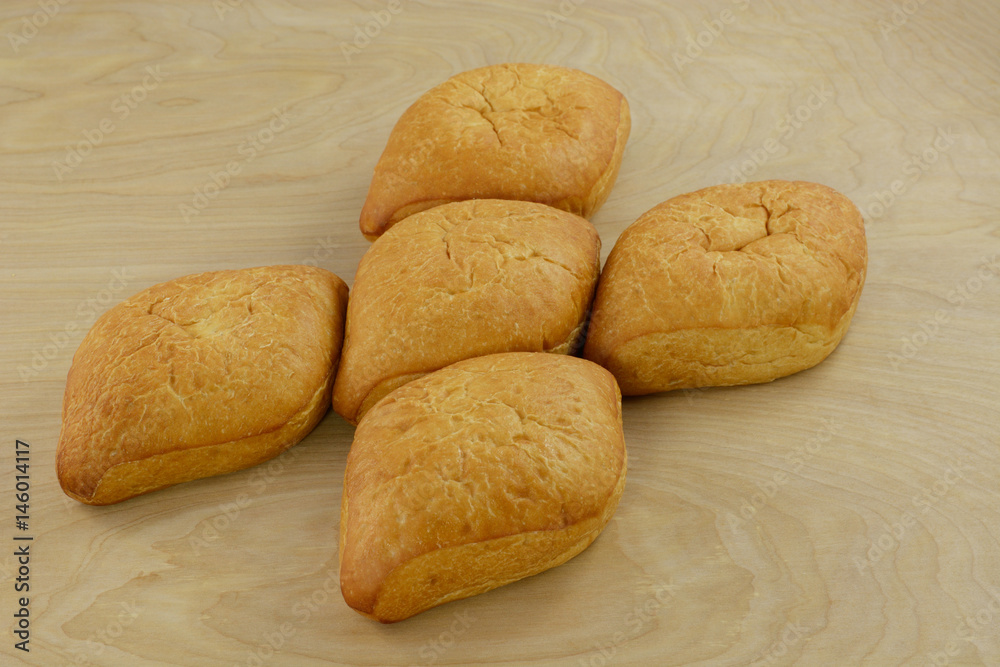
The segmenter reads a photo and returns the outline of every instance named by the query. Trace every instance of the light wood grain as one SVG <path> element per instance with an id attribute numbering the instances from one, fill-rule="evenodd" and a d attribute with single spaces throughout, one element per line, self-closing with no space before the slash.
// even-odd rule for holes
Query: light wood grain
<path id="1" fill-rule="evenodd" d="M 373 16 L 389 3 L 264 0 L 165 3 L 70 0 L 24 43 L 13 42 L 41 5 L 21 0 L 0 5 L 0 413 L 2 417 L 2 614 L 8 627 L 15 609 L 13 541 L 13 444 L 16 437 L 32 443 L 31 653 L 16 651 L 6 629 L 0 662 L 37 665 L 312 665 L 509 664 L 532 665 L 1000 665 L 1000 233 L 1000 59 L 996 47 L 1000 8 L 993 2 L 617 2 L 590 0 L 467 3 L 406 0 L 383 28 Z M 288 455 L 260 468 L 180 486 L 108 508 L 84 507 L 62 496 L 53 464 L 64 382 L 73 352 L 97 314 L 145 286 L 200 270 L 315 261 L 349 281 L 366 246 L 356 223 L 374 164 L 397 117 L 420 93 L 458 71 L 509 60 L 578 66 L 623 90 L 633 110 L 633 133 L 615 190 L 595 219 L 607 254 L 620 232 L 641 213 L 673 195 L 740 177 L 740 165 L 760 163 L 748 177 L 816 180 L 843 191 L 866 212 L 870 259 L 868 280 L 852 327 L 840 348 L 819 367 L 768 385 L 664 394 L 625 401 L 630 477 L 616 517 L 592 547 L 564 566 L 476 598 L 447 605 L 387 628 L 348 610 L 336 588 L 336 543 L 342 474 L 352 429 L 333 413 Z M 114 125 L 70 172 L 53 166 L 103 123 Z M 239 171 L 196 215 L 183 213 L 231 161 Z M 343 49 L 367 23 L 375 36 L 348 61 Z M 249 157 L 248 136 L 257 136 L 260 148 Z M 143 99 L 121 117 L 132 93 Z"/>

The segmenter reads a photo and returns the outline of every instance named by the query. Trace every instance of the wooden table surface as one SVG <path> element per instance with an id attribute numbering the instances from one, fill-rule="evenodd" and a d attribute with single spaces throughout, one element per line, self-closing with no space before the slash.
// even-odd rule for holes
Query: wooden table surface
<path id="1" fill-rule="evenodd" d="M 1000 665 L 1000 232 L 1000 7 L 994 2 L 839 2 L 546 0 L 535 2 L 237 0 L 161 1 L 5 0 L 0 8 L 0 367 L 3 664 L 60 665 L 776 665 Z M 868 278 L 852 327 L 838 350 L 817 368 L 765 385 L 668 393 L 624 401 L 630 476 L 618 511 L 600 539 L 567 565 L 475 598 L 446 605 L 394 626 L 379 626 L 348 609 L 338 592 L 336 544 L 343 469 L 353 430 L 332 412 L 298 447 L 259 468 L 183 485 L 106 508 L 85 507 L 63 496 L 53 474 L 62 395 L 72 354 L 97 315 L 147 285 L 206 270 L 286 263 L 319 263 L 350 282 L 367 244 L 356 225 L 371 173 L 396 118 L 420 93 L 461 70 L 508 61 L 544 62 L 581 68 L 617 86 L 630 101 L 634 124 L 617 185 L 594 221 L 607 253 L 622 230 L 650 207 L 676 194 L 723 182 L 777 178 L 821 181 L 849 195 L 865 213 L 870 255 Z M 30 443 L 30 517 L 26 532 L 15 529 L 15 440 Z M 18 597 L 29 597 L 30 654 L 15 649 Z M 21 567 L 14 548 L 30 543 L 29 592 L 16 592 Z"/>

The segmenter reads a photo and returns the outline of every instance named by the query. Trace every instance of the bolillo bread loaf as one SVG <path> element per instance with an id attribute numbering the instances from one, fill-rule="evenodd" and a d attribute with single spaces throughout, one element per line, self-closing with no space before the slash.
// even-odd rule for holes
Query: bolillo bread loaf
<path id="1" fill-rule="evenodd" d="M 353 424 L 384 395 L 411 380 L 462 359 L 508 351 L 572 353 L 581 347 L 583 326 L 599 275 L 600 243 L 596 230 L 583 218 L 542 204 L 501 200 L 474 200 L 444 205 L 406 218 L 373 243 L 359 264 L 349 304 L 344 348 L 333 395 L 333 409 Z"/>
<path id="2" fill-rule="evenodd" d="M 766 382 L 814 366 L 832 352 L 846 331 L 856 307 L 865 278 L 867 255 L 863 220 L 857 208 L 846 197 L 827 186 L 805 182 L 769 181 L 717 186 L 673 198 L 647 212 L 622 233 L 609 256 L 601 276 L 584 355 L 612 371 L 626 396 L 681 388 Z"/>
<path id="3" fill-rule="evenodd" d="M 307 435 L 327 411 L 340 351 L 348 290 L 344 282 L 326 270 L 304 266 L 276 266 L 195 274 L 154 286 L 115 306 L 98 319 L 77 350 L 68 375 L 56 461 L 59 481 L 66 494 L 86 504 L 105 505 L 181 482 L 242 469 L 274 457 Z"/>
<path id="4" fill-rule="evenodd" d="M 341 588 L 346 602 L 359 613 L 382 622 L 396 622 L 442 603 L 475 595 L 564 563 L 587 547 L 610 520 L 623 490 L 627 463 L 621 420 L 621 397 L 612 375 L 593 363 L 574 357 L 535 353 L 505 353 L 461 361 L 393 391 L 368 412 L 357 428 L 346 466 L 339 539 Z"/>
<path id="5" fill-rule="evenodd" d="M 600 79 L 577 70 L 547 65 L 501 64 L 462 72 L 422 95 L 399 119 L 377 164 L 360 218 L 360 229 L 370 241 L 408 215 L 449 202 L 471 199 L 507 199 L 540 202 L 589 218 L 604 203 L 616 179 L 630 128 L 629 106 L 622 94 Z"/>

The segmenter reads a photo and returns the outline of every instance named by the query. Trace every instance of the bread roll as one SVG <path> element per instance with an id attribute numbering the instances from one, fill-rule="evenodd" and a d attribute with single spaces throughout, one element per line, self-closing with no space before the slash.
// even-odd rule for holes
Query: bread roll
<path id="1" fill-rule="evenodd" d="M 596 229 L 581 217 L 540 204 L 500 200 L 475 200 L 444 205 L 409 217 L 376 241 L 361 260 L 356 276 L 348 309 L 344 351 L 333 394 L 333 409 L 354 424 L 372 404 L 405 382 L 465 358 L 507 351 L 547 351 L 567 354 L 582 347 L 582 329 L 599 275 L 600 243 Z"/>
<path id="2" fill-rule="evenodd" d="M 605 201 L 615 181 L 630 128 L 629 106 L 622 94 L 598 78 L 580 71 L 547 65 L 505 64 L 480 68 L 458 74 L 421 96 L 399 119 L 378 162 L 360 218 L 361 231 L 371 240 L 410 214 L 452 201 L 493 198 L 540 202 L 589 218 Z"/>
<path id="3" fill-rule="evenodd" d="M 587 547 L 607 524 L 620 498 L 626 474 L 626 454 L 622 431 L 620 394 L 611 374 L 593 363 L 573 357 L 533 353 L 505 353 L 462 361 L 396 389 L 368 412 L 359 425 L 347 460 L 339 537 L 341 587 L 346 602 L 360 613 L 382 622 L 396 622 L 439 604 L 475 595 L 564 563 Z"/>
<path id="4" fill-rule="evenodd" d="M 278 266 L 191 275 L 151 287 L 110 309 L 96 321 L 76 352 L 68 375 L 56 464 L 59 482 L 68 495 L 86 504 L 107 505 L 177 483 L 246 468 L 276 456 L 308 434 L 327 411 L 342 338 L 348 286 L 330 271 L 304 266 Z"/>
<path id="5" fill-rule="evenodd" d="M 621 234 L 602 272 L 584 355 L 612 371 L 626 396 L 681 388 L 766 382 L 809 368 L 826 358 L 841 340 L 855 311 L 865 277 L 867 254 L 863 220 L 857 208 L 846 197 L 828 187 L 808 182 L 768 181 L 736 185 L 719 185 L 676 197 L 650 210 Z"/>

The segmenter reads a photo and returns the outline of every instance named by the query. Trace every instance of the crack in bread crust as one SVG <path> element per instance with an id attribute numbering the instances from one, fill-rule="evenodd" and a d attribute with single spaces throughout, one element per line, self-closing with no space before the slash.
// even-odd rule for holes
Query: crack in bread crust
<path id="1" fill-rule="evenodd" d="M 545 65 L 503 64 L 462 72 L 422 95 L 398 120 L 377 165 L 360 218 L 361 231 L 369 239 L 377 238 L 392 225 L 409 215 L 445 202 L 491 198 L 531 201 L 547 204 L 589 218 L 607 198 L 616 177 L 630 129 L 629 107 L 623 95 L 600 79 L 576 70 Z"/>
<path id="2" fill-rule="evenodd" d="M 270 450 L 272 457 L 308 433 L 297 425 L 317 423 L 329 404 L 316 398 L 329 396 L 339 356 L 348 286 L 328 271 L 303 266 L 281 266 L 198 274 L 155 285 L 112 308 L 96 322 L 78 349 L 69 373 L 63 407 L 63 426 L 57 451 L 57 473 L 65 492 L 83 502 L 115 502 L 162 486 L 252 465 Z M 214 463 L 200 466 L 197 455 L 183 456 L 179 452 L 218 447 Z"/>
<path id="3" fill-rule="evenodd" d="M 79 495 L 67 489 L 66 493 L 78 501 L 93 505 L 105 505 L 188 481 L 223 474 L 250 467 L 274 458 L 303 439 L 321 420 L 326 413 L 332 391 L 331 376 L 288 422 L 272 430 L 237 440 L 170 451 L 116 464 L 103 474 L 92 494 L 88 496 Z"/>
<path id="4" fill-rule="evenodd" d="M 640 394 L 679 388 L 764 382 L 808 368 L 822 361 L 835 348 L 848 328 L 865 279 L 867 255 L 863 221 L 859 211 L 845 196 L 823 185 L 803 182 L 769 181 L 717 186 L 673 198 L 651 209 L 623 232 L 609 256 L 600 281 L 584 355 L 614 371 L 624 394 Z M 758 361 L 748 364 L 739 360 L 750 355 Z"/>
<path id="5" fill-rule="evenodd" d="M 341 523 L 341 580 L 345 598 L 355 609 L 387 622 L 398 620 L 445 601 L 471 595 L 538 572 L 570 558 L 588 545 L 611 517 L 623 487 L 627 461 L 621 427 L 620 394 L 611 374 L 586 360 L 540 353 L 505 353 L 463 361 L 412 382 L 388 395 L 366 415 L 358 427 L 348 460 Z"/>
<path id="6" fill-rule="evenodd" d="M 537 351 L 570 352 L 580 333 L 596 287 L 600 260 L 600 240 L 594 227 L 581 217 L 540 204 L 502 200 L 475 200 L 446 205 L 410 217 L 379 238 L 360 261 L 348 310 L 346 341 L 334 392 L 333 409 L 354 424 L 385 395 L 406 381 L 466 358 L 505 351 Z"/>

